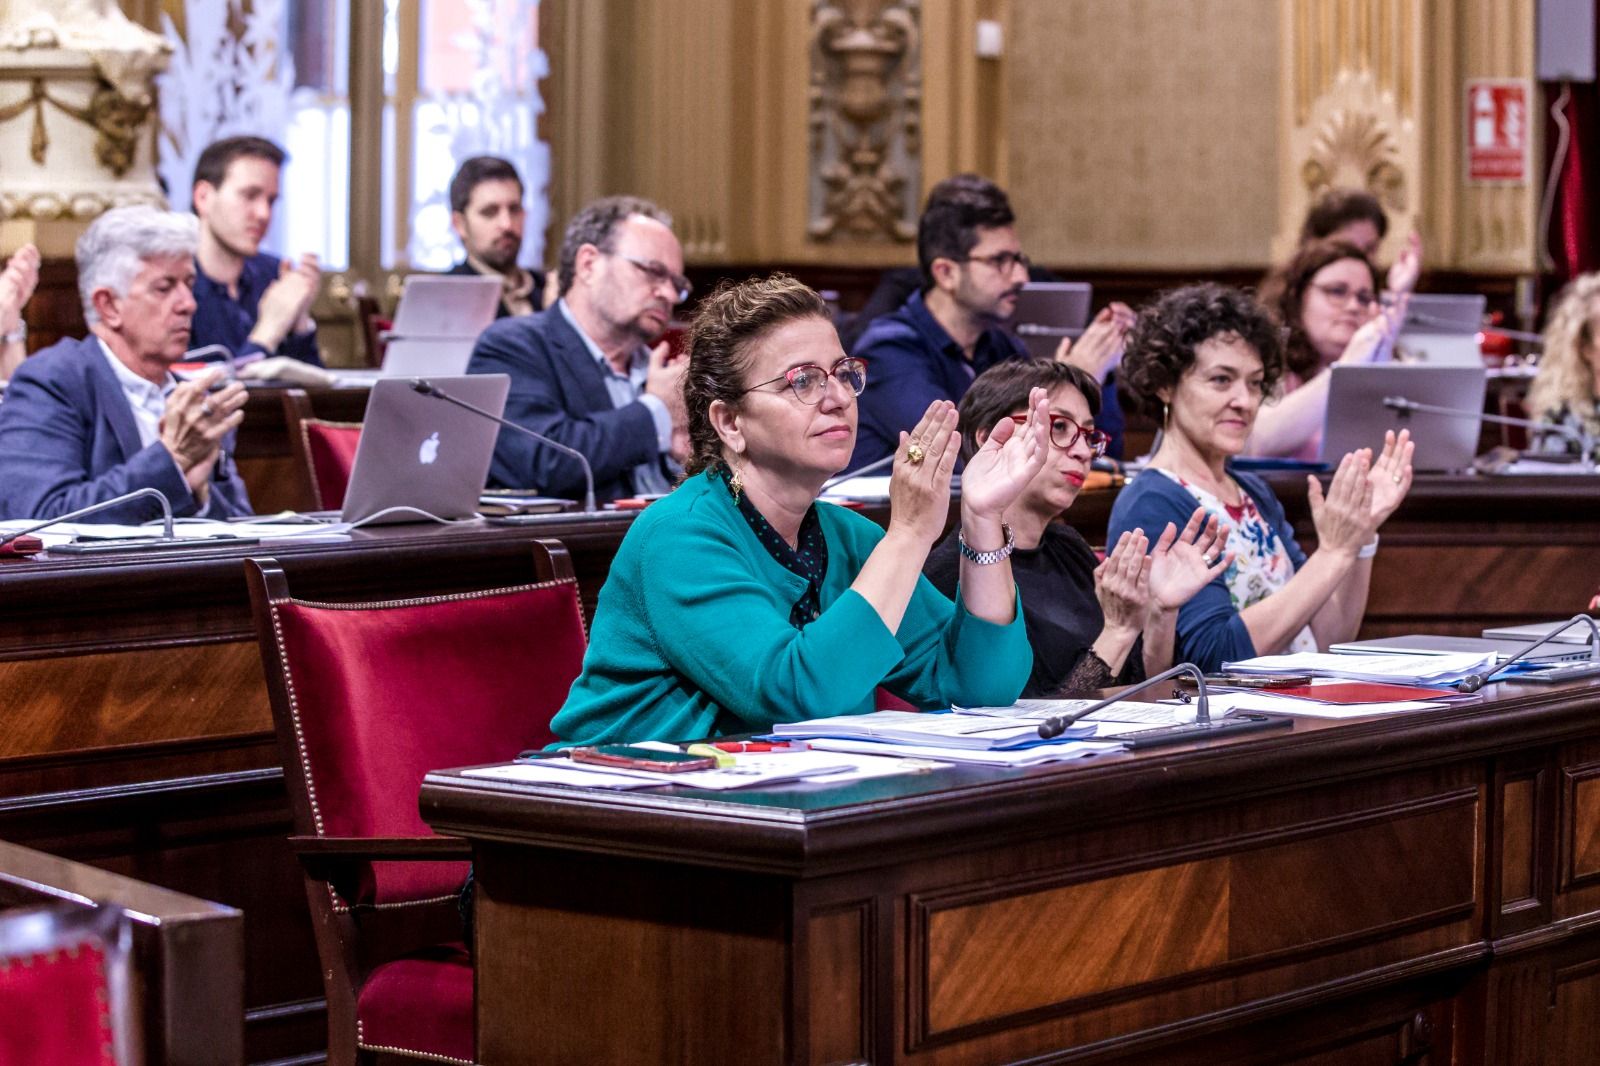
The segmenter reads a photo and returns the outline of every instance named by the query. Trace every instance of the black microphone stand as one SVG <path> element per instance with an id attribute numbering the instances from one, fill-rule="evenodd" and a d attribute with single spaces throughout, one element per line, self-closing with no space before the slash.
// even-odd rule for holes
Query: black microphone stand
<path id="1" fill-rule="evenodd" d="M 1503 663 L 1498 665 L 1488 674 L 1470 674 L 1455 684 L 1456 690 L 1469 693 L 1478 691 L 1488 681 L 1488 677 L 1498 673 L 1529 655 L 1538 648 L 1579 623 L 1586 624 L 1590 631 L 1589 656 L 1589 667 L 1569 668 L 1561 674 L 1562 679 L 1573 679 L 1600 674 L 1600 625 L 1588 614 L 1578 614 L 1544 635 L 1518 650 Z M 1504 680 L 1530 680 L 1529 676 Z M 1562 667 L 1556 666 L 1552 670 L 1561 671 Z"/>
<path id="2" fill-rule="evenodd" d="M 163 515 L 163 534 L 160 541 L 178 543 L 174 531 L 173 517 L 170 503 L 166 496 L 155 488 L 145 487 L 77 510 L 42 521 L 18 531 L 6 534 L 0 538 L 0 548 L 19 538 L 55 525 L 70 522 L 80 518 L 107 510 L 133 500 L 143 498 L 153 498 L 160 504 Z"/>
<path id="3" fill-rule="evenodd" d="M 1587 473 L 1595 472 L 1593 453 L 1595 438 L 1583 430 L 1525 419 L 1420 403 L 1401 396 L 1388 396 L 1383 401 L 1384 406 L 1399 413 L 1403 416 L 1414 412 L 1475 419 L 1496 424 L 1512 426 L 1557 434 L 1578 443 L 1581 454 L 1580 460 L 1582 470 Z"/>
<path id="4" fill-rule="evenodd" d="M 1292 719 L 1285 716 L 1251 712 L 1214 719 L 1210 716 L 1206 681 L 1201 670 L 1194 663 L 1180 663 L 1168 670 L 1122 690 L 1118 694 L 1098 701 L 1077 711 L 1045 720 L 1038 727 L 1039 736 L 1047 740 L 1061 735 L 1071 725 L 1136 693 L 1181 675 L 1191 675 L 1197 688 L 1196 721 L 1139 731 L 1108 738 L 1136 749 L 1292 725 Z"/>

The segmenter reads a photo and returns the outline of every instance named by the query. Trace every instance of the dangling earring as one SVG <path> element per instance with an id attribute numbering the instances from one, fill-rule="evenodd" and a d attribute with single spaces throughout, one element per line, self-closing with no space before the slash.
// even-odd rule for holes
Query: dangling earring
<path id="1" fill-rule="evenodd" d="M 1162 403 L 1163 411 L 1162 426 L 1165 427 L 1169 418 L 1169 405 L 1166 401 Z"/>
<path id="2" fill-rule="evenodd" d="M 737 502 L 743 490 L 743 485 L 740 472 L 730 466 L 730 474 L 728 482 L 728 486 L 735 502 Z"/>

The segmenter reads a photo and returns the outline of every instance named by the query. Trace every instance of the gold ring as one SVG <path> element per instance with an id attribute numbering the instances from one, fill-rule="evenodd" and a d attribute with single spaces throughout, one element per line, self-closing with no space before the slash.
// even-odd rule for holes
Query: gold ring
<path id="1" fill-rule="evenodd" d="M 925 460 L 925 453 L 920 443 L 916 441 L 913 441 L 908 444 L 906 455 L 907 461 L 913 465 L 919 465 Z"/>

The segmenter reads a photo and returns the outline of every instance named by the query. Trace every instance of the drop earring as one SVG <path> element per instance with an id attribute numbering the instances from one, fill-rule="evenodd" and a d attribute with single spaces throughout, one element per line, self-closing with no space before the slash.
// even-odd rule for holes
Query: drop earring
<path id="1" fill-rule="evenodd" d="M 737 502 L 744 488 L 741 475 L 738 471 L 730 466 L 730 474 L 728 482 L 729 489 L 736 503 Z"/>

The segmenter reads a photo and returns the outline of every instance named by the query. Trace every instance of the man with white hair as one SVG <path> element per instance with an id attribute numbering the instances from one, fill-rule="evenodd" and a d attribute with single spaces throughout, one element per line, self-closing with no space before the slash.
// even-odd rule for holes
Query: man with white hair
<path id="1" fill-rule="evenodd" d="M 79 239 L 76 249 L 79 291 L 91 335 L 81 340 L 64 340 L 26 360 L 13 379 L 0 406 L 0 518 L 45 518 L 70 512 L 148 486 L 166 494 L 175 514 L 219 518 L 252 513 L 245 488 L 226 452 L 243 417 L 245 389 L 235 382 L 222 387 L 220 369 L 180 382 L 170 370 L 190 346 L 197 222 L 190 216 L 138 206 L 114 209 L 99 217 Z M 154 500 L 142 499 L 96 515 L 94 521 L 137 523 L 161 513 Z"/>

